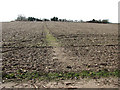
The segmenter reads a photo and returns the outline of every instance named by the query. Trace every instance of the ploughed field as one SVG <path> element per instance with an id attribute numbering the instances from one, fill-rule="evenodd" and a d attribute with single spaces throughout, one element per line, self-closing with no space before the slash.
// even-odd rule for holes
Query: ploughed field
<path id="1" fill-rule="evenodd" d="M 46 75 L 50 76 L 46 73 L 52 73 L 50 74 L 56 77 L 62 77 L 62 79 L 64 78 L 61 76 L 57 74 L 61 73 L 72 73 L 76 74 L 77 72 L 77 76 L 73 76 L 75 77 L 79 76 L 80 71 L 83 74 L 82 77 L 89 75 L 90 71 L 92 73 L 91 75 L 95 76 L 94 73 L 97 72 L 116 72 L 117 74 L 116 70 L 118 70 L 118 28 L 117 24 L 104 24 L 84 23 L 62 22 L 9 22 L 5 23 L 2 23 L 2 38 L 3 42 L 2 47 L 2 58 L 3 58 L 2 62 L 3 80 L 7 81 L 11 80 L 15 80 L 28 79 L 38 78 L 43 75 Z M 54 72 L 57 75 L 53 75 Z M 71 75 L 70 78 L 72 77 Z"/>
<path id="2" fill-rule="evenodd" d="M 81 23 L 62 23 L 58 22 L 54 23 L 49 22 L 47 25 L 50 31 L 53 35 L 53 36 L 57 38 L 63 48 L 64 48 L 64 52 L 68 54 L 70 58 L 70 59 L 73 63 L 77 63 L 72 67 L 74 68 L 73 71 L 88 70 L 97 71 L 104 70 L 113 71 L 118 68 L 118 28 L 116 24 L 99 24 Z"/>

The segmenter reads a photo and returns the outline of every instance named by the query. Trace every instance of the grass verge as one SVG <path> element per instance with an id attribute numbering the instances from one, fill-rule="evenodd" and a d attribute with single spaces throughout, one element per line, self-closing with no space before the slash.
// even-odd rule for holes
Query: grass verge
<path id="1" fill-rule="evenodd" d="M 5 79 L 8 80 L 12 80 L 10 79 L 14 80 L 12 79 L 17 80 L 30 80 L 34 79 L 45 80 L 59 80 L 64 79 L 62 80 L 69 79 L 73 79 L 88 78 L 95 78 L 108 77 L 112 76 L 116 77 L 120 77 L 119 72 L 120 74 L 120 71 L 116 70 L 112 72 L 106 71 L 100 71 L 96 72 L 92 71 L 86 71 L 76 72 L 78 73 L 74 72 L 64 72 L 66 73 L 61 72 L 57 73 L 59 72 L 51 72 L 47 73 L 35 72 L 36 71 L 32 72 L 24 72 L 20 70 L 19 69 L 17 73 L 12 73 L 6 74 L 2 76 L 5 81 Z"/>

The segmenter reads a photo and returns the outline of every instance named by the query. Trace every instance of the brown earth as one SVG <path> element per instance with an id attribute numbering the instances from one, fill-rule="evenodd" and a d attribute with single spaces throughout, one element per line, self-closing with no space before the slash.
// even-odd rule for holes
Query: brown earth
<path id="1" fill-rule="evenodd" d="M 5 83 L 0 85 L 0 88 L 118 88 L 118 79 L 116 78 L 104 78 L 98 79 L 94 80 L 96 79 L 92 79 L 84 78 L 86 79 L 74 80 L 68 80 L 52 81 L 36 81 L 36 83 L 32 81 L 18 83 L 12 82 Z"/>
<path id="2" fill-rule="evenodd" d="M 3 23 L 3 34 L 2 32 L 3 39 L 2 37 L 3 43 L 3 52 L 2 50 L 3 58 L 3 64 L 2 62 L 3 68 L 3 75 L 7 73 L 16 73 L 17 75 L 17 70 L 21 70 L 27 72 L 37 71 L 46 72 L 79 72 L 85 70 L 90 70 L 95 71 L 104 70 L 113 71 L 117 69 L 118 69 L 118 28 L 116 24 L 99 24 L 83 23 L 55 22 L 44 22 L 46 23 L 38 22 L 12 22 L 8 23 Z M 24 83 L 17 83 L 17 85 L 15 85 L 16 83 L 13 79 L 11 80 L 15 82 L 8 82 L 8 80 L 4 78 L 3 79 L 6 83 L 2 83 L 1 87 L 32 87 L 39 88 L 37 87 L 50 88 L 86 88 L 84 87 L 93 88 L 93 87 L 100 88 L 106 88 L 104 87 L 112 88 L 117 87 L 118 83 L 118 82 L 117 78 L 113 77 L 109 77 L 111 78 L 101 78 L 97 80 L 91 79 L 69 80 L 61 80 L 57 82 L 55 81 L 46 82 L 48 81 L 36 81 L 33 83 L 32 81 L 28 81 Z M 45 39 L 48 35 L 51 39 Z"/>

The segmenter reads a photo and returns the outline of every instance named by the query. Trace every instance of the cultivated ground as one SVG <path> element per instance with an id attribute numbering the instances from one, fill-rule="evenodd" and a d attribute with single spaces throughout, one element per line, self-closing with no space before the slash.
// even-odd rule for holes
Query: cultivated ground
<path id="1" fill-rule="evenodd" d="M 2 74 L 3 82 L 0 87 L 16 87 L 21 88 L 19 87 L 46 88 L 95 88 L 93 87 L 100 88 L 113 88 L 118 87 L 118 72 L 119 74 L 118 65 L 118 24 L 106 24 L 84 23 L 61 22 L 5 22 L 7 23 L 2 23 L 3 27 L 2 32 L 2 38 L 3 42 L 2 49 L 2 54 L 3 58 L 2 63 L 2 69 L 3 73 Z"/>

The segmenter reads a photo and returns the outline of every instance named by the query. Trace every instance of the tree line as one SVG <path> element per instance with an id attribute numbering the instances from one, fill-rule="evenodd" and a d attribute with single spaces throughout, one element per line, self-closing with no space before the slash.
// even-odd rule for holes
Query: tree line
<path id="1" fill-rule="evenodd" d="M 91 23 L 108 23 L 110 22 L 106 19 L 102 20 L 96 20 L 94 19 L 86 22 Z"/>
<path id="2" fill-rule="evenodd" d="M 54 21 L 67 22 L 82 22 L 86 23 L 84 22 L 91 23 L 108 23 L 110 22 L 106 19 L 101 20 L 97 20 L 93 19 L 94 20 L 87 21 L 79 20 L 81 21 L 76 20 L 72 20 L 62 19 L 57 18 L 59 17 L 54 17 L 50 19 L 45 19 L 47 18 L 41 19 L 33 17 L 30 17 L 26 18 L 25 16 L 19 15 L 18 15 L 17 19 L 14 21 Z"/>

